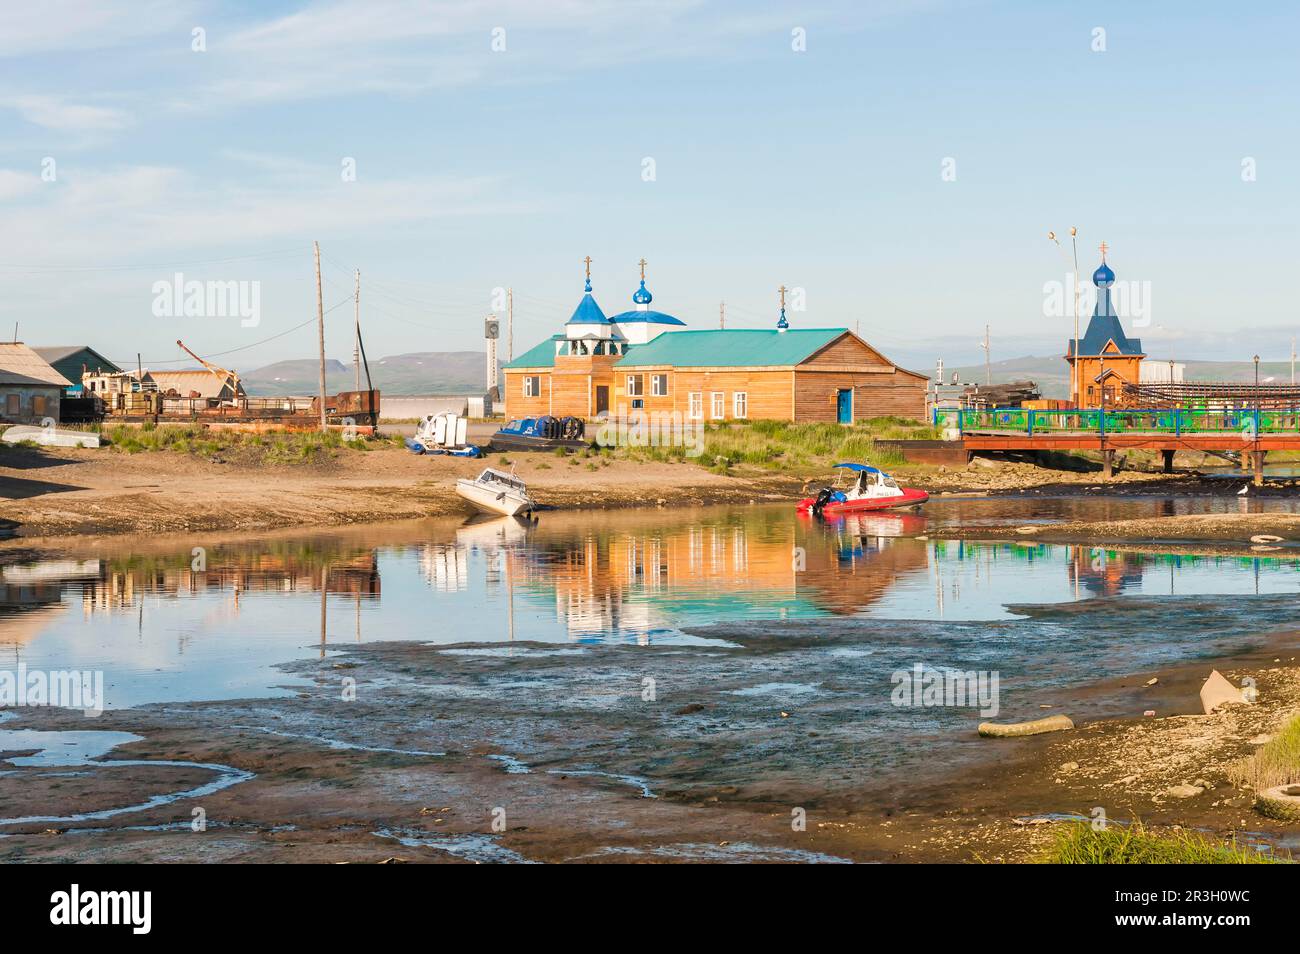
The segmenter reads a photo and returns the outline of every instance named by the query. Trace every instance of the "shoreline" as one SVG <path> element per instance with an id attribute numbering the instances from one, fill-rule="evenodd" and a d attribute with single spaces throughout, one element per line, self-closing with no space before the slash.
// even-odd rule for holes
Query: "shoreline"
<path id="1" fill-rule="evenodd" d="M 722 475 L 697 465 L 540 454 L 494 455 L 484 460 L 416 456 L 390 445 L 364 452 L 344 451 L 316 464 L 264 466 L 237 465 L 167 450 L 131 455 L 98 450 L 9 448 L 0 460 L 0 530 L 8 530 L 8 541 L 44 538 L 315 529 L 402 519 L 471 515 L 474 510 L 454 493 L 455 479 L 476 475 L 484 466 L 515 467 L 546 510 L 602 510 L 793 502 L 830 478 L 828 473 L 791 474 L 735 470 Z M 894 469 L 900 480 L 925 486 L 936 502 L 966 498 L 1115 497 L 1154 495 L 1229 498 L 1233 483 L 1194 474 L 1173 475 L 1127 472 L 1104 484 L 1093 474 L 1051 470 L 1028 464 L 977 462 L 960 471 L 903 465 Z M 1035 539 L 1058 541 L 1065 534 L 1079 541 L 1174 537 L 1165 527 L 1199 529 L 1186 539 L 1239 540 L 1244 531 L 1282 535 L 1300 529 L 1300 522 L 1279 514 L 1219 515 L 1217 527 L 1193 521 L 1050 525 L 1031 532 Z M 1020 536 L 1014 529 L 964 528 L 944 532 L 953 536 L 998 538 Z M 1290 482 L 1254 493 L 1249 499 L 1280 499 L 1292 496 Z"/>

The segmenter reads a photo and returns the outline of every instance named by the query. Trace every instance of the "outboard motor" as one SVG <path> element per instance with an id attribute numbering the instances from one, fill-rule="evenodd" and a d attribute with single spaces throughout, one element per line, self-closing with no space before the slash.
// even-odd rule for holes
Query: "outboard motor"
<path id="1" fill-rule="evenodd" d="M 829 487 L 820 489 L 815 497 L 811 509 L 814 516 L 820 517 L 825 507 L 834 497 L 834 490 Z"/>
<path id="2" fill-rule="evenodd" d="M 585 429 L 585 424 L 581 419 L 571 416 L 564 418 L 561 422 L 561 438 L 568 440 L 577 440 L 582 439 Z"/>

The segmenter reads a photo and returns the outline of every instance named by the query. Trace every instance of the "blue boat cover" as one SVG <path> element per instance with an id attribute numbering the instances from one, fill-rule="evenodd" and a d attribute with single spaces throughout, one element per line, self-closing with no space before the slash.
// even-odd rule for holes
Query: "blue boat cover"
<path id="1" fill-rule="evenodd" d="M 833 465 L 834 468 L 844 468 L 859 472 L 876 473 L 884 473 L 877 468 L 868 465 L 855 463 L 838 463 Z"/>

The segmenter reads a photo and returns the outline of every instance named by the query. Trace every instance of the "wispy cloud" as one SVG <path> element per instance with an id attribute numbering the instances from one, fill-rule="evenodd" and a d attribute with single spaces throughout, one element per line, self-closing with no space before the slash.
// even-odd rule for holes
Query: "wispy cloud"
<path id="1" fill-rule="evenodd" d="M 194 17 L 196 4 L 179 0 L 43 0 L 39 3 L 10 3 L 5 5 L 0 33 L 0 59 L 115 47 L 146 37 L 174 30 Z"/>
<path id="2" fill-rule="evenodd" d="M 33 193 L 41 184 L 38 176 L 33 173 L 22 173 L 14 170 L 0 169 L 0 203 Z"/>
<path id="3" fill-rule="evenodd" d="M 504 183 L 496 178 L 425 175 L 388 179 L 363 176 L 355 182 L 342 182 L 338 168 L 284 159 L 285 176 L 234 177 L 218 182 L 173 167 L 140 165 L 108 170 L 61 173 L 58 182 L 44 183 L 36 177 L 0 171 L 0 198 L 7 228 L 0 232 L 0 262 L 51 265 L 74 262 L 161 261 L 174 259 L 176 250 L 226 248 L 245 249 L 270 239 L 309 242 L 310 238 L 342 233 L 357 238 L 398 225 L 451 217 L 486 216 L 538 212 L 543 205 L 506 198 Z M 250 155 L 264 167 L 276 163 L 275 156 Z"/>
<path id="4" fill-rule="evenodd" d="M 44 95 L 18 95 L 0 98 L 0 107 L 7 107 L 17 111 L 24 120 L 40 127 L 61 132 L 85 133 L 90 132 L 108 132 L 122 129 L 130 124 L 130 116 L 121 109 L 74 102 L 60 96 Z"/>

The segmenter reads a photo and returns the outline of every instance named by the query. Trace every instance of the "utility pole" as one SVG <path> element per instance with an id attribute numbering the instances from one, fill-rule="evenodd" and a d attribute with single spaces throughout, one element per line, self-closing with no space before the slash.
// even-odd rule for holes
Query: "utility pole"
<path id="1" fill-rule="evenodd" d="M 720 329 L 725 329 L 725 301 L 721 301 L 720 306 L 719 317 L 720 321 L 719 325 Z"/>
<path id="2" fill-rule="evenodd" d="M 513 292 L 512 288 L 508 288 L 507 317 L 507 362 L 513 361 Z"/>
<path id="3" fill-rule="evenodd" d="M 1082 380 L 1080 376 L 1079 345 L 1079 312 L 1081 291 L 1078 274 L 1077 228 L 1072 226 L 1070 232 L 1072 247 L 1072 268 L 1074 332 L 1071 368 L 1071 380 L 1072 398 L 1076 408 L 1082 406 Z M 1048 238 L 1065 254 L 1064 250 L 1056 236 L 1055 232 L 1049 231 Z M 1066 256 L 1067 267 L 1071 265 L 1071 256 Z"/>
<path id="4" fill-rule="evenodd" d="M 319 378 L 320 428 L 322 432 L 327 432 L 326 395 L 325 347 L 323 316 L 323 297 L 321 275 L 319 242 L 313 242 L 317 299 L 319 354 Z"/>
<path id="5" fill-rule="evenodd" d="M 359 314 L 360 272 L 358 267 L 356 271 L 356 278 L 354 302 L 354 356 L 355 388 L 356 392 L 361 392 L 360 341 Z"/>
<path id="6" fill-rule="evenodd" d="M 1294 386 L 1296 382 L 1295 371 L 1296 357 L 1297 359 L 1296 348 L 1296 339 L 1293 335 L 1291 343 L 1291 384 Z"/>
<path id="7" fill-rule="evenodd" d="M 986 324 L 986 332 L 984 340 L 981 346 L 986 354 L 986 385 L 991 385 L 991 369 L 990 346 L 990 341 L 989 334 L 990 326 Z"/>
<path id="8" fill-rule="evenodd" d="M 1073 369 L 1074 373 L 1075 407 L 1080 406 L 1080 399 L 1082 383 L 1079 373 L 1079 349 L 1080 345 L 1079 336 L 1079 316 L 1081 291 L 1079 281 L 1077 243 L 1077 228 L 1072 226 L 1070 230 L 1072 241 L 1073 265 L 1074 317 L 1074 356 Z"/>

